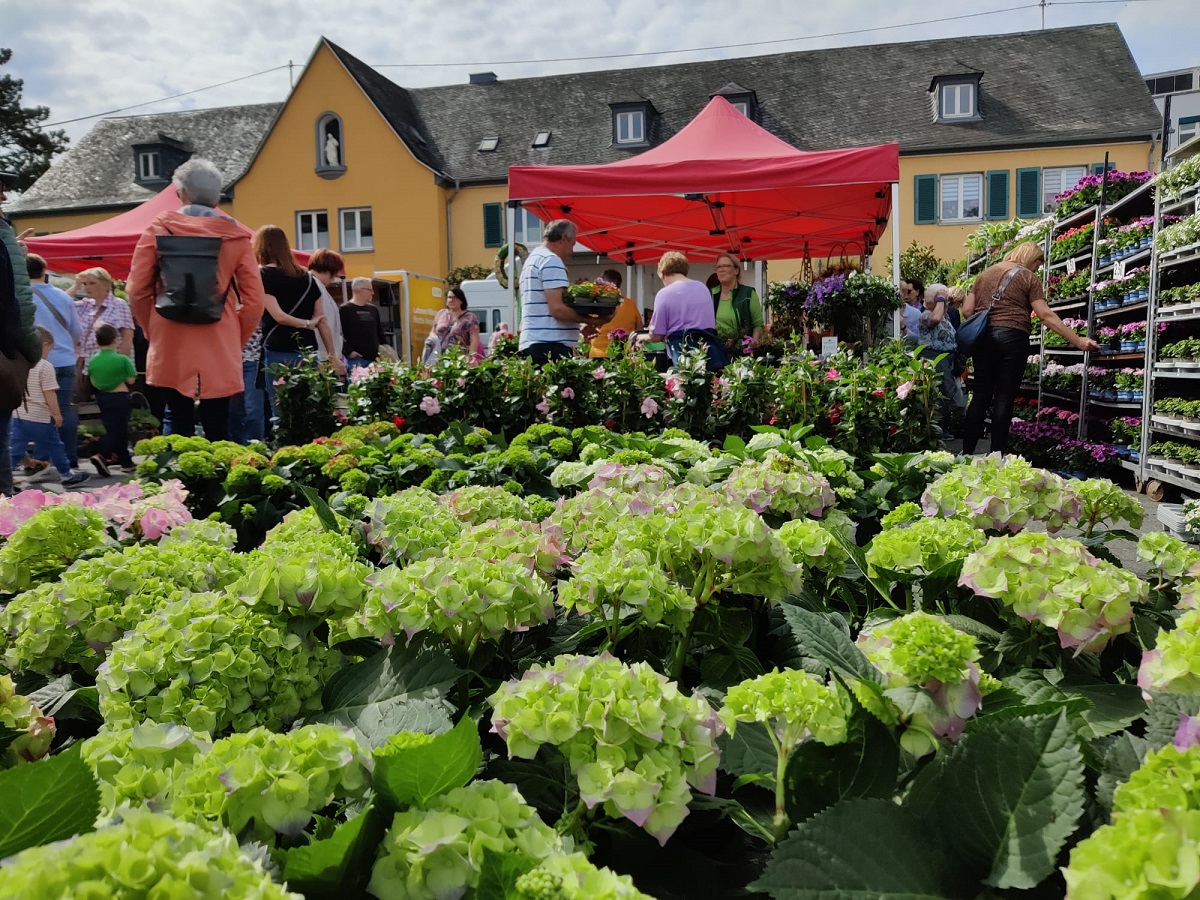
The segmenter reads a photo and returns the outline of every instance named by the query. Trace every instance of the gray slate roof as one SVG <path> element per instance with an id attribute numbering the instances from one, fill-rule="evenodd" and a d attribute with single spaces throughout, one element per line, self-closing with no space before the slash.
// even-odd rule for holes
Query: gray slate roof
<path id="1" fill-rule="evenodd" d="M 899 142 L 903 154 L 1144 139 L 1161 128 L 1161 119 L 1117 25 L 1110 24 L 1001 35 L 991 35 L 787 53 L 745 58 L 509 80 L 487 85 L 461 85 L 413 89 L 409 92 L 451 175 L 466 181 L 504 179 L 509 165 L 605 163 L 637 153 L 612 147 L 610 103 L 645 97 L 659 113 L 651 129 L 651 143 L 659 143 L 679 131 L 730 81 L 757 94 L 759 124 L 797 148 L 809 150 Z M 951 124 L 934 123 L 927 89 L 935 76 L 981 71 L 980 121 Z M 529 148 L 536 131 L 552 130 L 550 147 L 537 151 Z M 491 134 L 501 137 L 497 152 L 477 151 L 479 138 Z"/>
<path id="2" fill-rule="evenodd" d="M 102 119 L 78 143 L 56 159 L 49 170 L 18 199 L 6 205 L 6 211 L 13 214 L 98 208 L 136 206 L 160 191 L 134 183 L 133 145 L 158 142 L 161 134 L 190 146 L 195 156 L 210 159 L 222 173 L 228 187 L 241 177 L 282 104 L 273 103 Z"/>

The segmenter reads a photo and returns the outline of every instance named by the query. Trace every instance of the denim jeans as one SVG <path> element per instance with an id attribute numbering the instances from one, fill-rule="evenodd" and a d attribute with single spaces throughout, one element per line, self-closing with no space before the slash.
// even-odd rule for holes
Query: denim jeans
<path id="1" fill-rule="evenodd" d="M 290 351 L 276 351 L 264 348 L 263 355 L 263 364 L 265 368 L 264 379 L 265 391 L 268 409 L 268 415 L 273 419 L 277 417 L 275 386 L 274 382 L 279 376 L 277 368 L 284 365 L 291 366 L 300 365 L 303 361 L 302 353 Z"/>
<path id="2" fill-rule="evenodd" d="M 63 423 L 58 430 L 66 451 L 67 457 L 73 467 L 78 465 L 78 412 L 74 403 L 75 365 L 67 366 L 55 367 L 58 388 L 57 392 Z"/>
<path id="3" fill-rule="evenodd" d="M 24 455 L 24 449 L 32 440 L 36 458 L 50 460 L 64 479 L 70 477 L 73 473 L 57 428 L 50 422 L 43 423 L 27 421 L 14 416 L 12 420 L 13 438 L 9 456 L 12 467 L 17 467 Z"/>
<path id="4" fill-rule="evenodd" d="M 99 444 L 99 453 L 107 459 L 115 456 L 120 466 L 132 466 L 133 462 L 129 448 L 128 434 L 131 405 L 131 396 L 127 391 L 119 392 L 96 392 L 96 400 L 105 433 Z"/>
<path id="5" fill-rule="evenodd" d="M 574 348 L 565 344 L 553 342 L 534 343 L 519 351 L 519 355 L 530 358 L 537 365 L 543 365 L 548 362 L 572 356 L 574 352 Z"/>
<path id="6" fill-rule="evenodd" d="M 265 396 L 262 388 L 257 386 L 260 362 L 256 360 L 250 361 L 242 360 L 244 393 L 230 397 L 230 412 L 229 439 L 240 444 L 263 440 L 265 433 Z"/>
<path id="7" fill-rule="evenodd" d="M 964 454 L 973 454 L 982 432 L 983 420 L 994 403 L 991 422 L 991 451 L 1006 453 L 1015 397 L 1020 386 L 1029 353 L 1029 334 L 1019 329 L 993 326 L 985 329 L 975 348 L 974 393 L 966 414 L 963 447 Z"/>
<path id="8" fill-rule="evenodd" d="M 347 357 L 345 360 L 348 370 L 358 368 L 365 368 L 373 364 L 374 360 L 368 359 L 365 357 L 360 356 L 356 357 Z"/>

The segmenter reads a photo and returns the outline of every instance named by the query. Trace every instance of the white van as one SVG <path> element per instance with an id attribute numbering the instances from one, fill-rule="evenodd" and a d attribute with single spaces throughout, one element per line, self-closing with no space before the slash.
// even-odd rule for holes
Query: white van
<path id="1" fill-rule="evenodd" d="M 494 274 L 482 280 L 470 280 L 462 282 L 461 286 L 467 297 L 469 310 L 475 314 L 480 323 L 480 335 L 482 346 L 486 348 L 492 334 L 501 323 L 507 323 L 509 330 L 515 333 L 517 329 L 511 288 L 501 287 Z"/>

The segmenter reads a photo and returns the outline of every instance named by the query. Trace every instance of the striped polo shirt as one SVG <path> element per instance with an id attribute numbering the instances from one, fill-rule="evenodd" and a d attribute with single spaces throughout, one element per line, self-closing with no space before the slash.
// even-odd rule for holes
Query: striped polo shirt
<path id="1" fill-rule="evenodd" d="M 545 289 L 566 288 L 569 284 L 566 269 L 561 259 L 543 245 L 532 250 L 523 265 L 519 279 L 522 313 L 520 328 L 519 348 L 523 350 L 532 345 L 542 343 L 560 343 L 573 348 L 578 342 L 581 331 L 578 324 L 562 322 L 550 315 L 545 296 Z"/>

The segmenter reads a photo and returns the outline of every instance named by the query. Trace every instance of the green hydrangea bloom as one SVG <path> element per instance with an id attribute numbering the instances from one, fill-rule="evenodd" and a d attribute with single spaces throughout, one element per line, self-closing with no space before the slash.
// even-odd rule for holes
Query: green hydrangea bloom
<path id="1" fill-rule="evenodd" d="M 540 522 L 548 518 L 554 511 L 556 507 L 554 502 L 546 498 L 538 496 L 533 496 L 527 499 L 531 520 Z"/>
<path id="2" fill-rule="evenodd" d="M 848 723 L 847 712 L 836 692 L 813 676 L 801 670 L 772 671 L 729 688 L 720 715 L 732 736 L 738 723 L 764 723 L 785 753 L 808 737 L 827 745 L 835 745 L 846 741 Z"/>
<path id="3" fill-rule="evenodd" d="M 209 451 L 217 462 L 219 464 L 226 467 L 232 466 L 234 460 L 242 455 L 246 452 L 246 448 L 241 445 L 231 441 L 217 441 L 209 445 Z"/>
<path id="4" fill-rule="evenodd" d="M 1144 652 L 1137 681 L 1147 698 L 1153 692 L 1183 694 L 1191 696 L 1200 695 L 1200 609 L 1187 609 L 1176 621 L 1174 630 L 1159 632 L 1155 649 Z"/>
<path id="5" fill-rule="evenodd" d="M 524 496 L 525 492 L 524 486 L 518 482 L 513 480 L 507 480 L 502 484 L 502 489 L 508 493 L 518 497 Z"/>
<path id="6" fill-rule="evenodd" d="M 559 463 L 550 474 L 550 484 L 557 489 L 570 488 L 576 488 L 587 483 L 602 464 L 602 460 L 597 459 L 596 461 L 568 461 Z M 598 445 L 588 445 L 587 450 Z"/>
<path id="7" fill-rule="evenodd" d="M 268 531 L 260 549 L 275 547 L 289 547 L 303 544 L 312 535 L 324 532 L 324 526 L 315 510 L 309 506 L 288 513 L 281 522 Z M 344 516 L 334 515 L 342 535 L 348 535 L 353 524 Z M 347 552 L 352 552 L 354 545 L 348 541 L 345 545 Z"/>
<path id="8" fill-rule="evenodd" d="M 153 437 L 144 439 L 137 441 L 134 447 L 134 454 L 140 456 L 154 456 L 166 452 L 171 449 L 169 438 L 165 436 L 155 436 Z"/>
<path id="9" fill-rule="evenodd" d="M 549 580 L 557 569 L 570 560 L 553 532 L 544 532 L 539 524 L 512 518 L 502 518 L 467 527 L 446 552 L 445 556 L 466 561 L 474 557 L 519 563 L 529 571 L 536 571 Z"/>
<path id="10" fill-rule="evenodd" d="M 734 456 L 714 455 L 708 458 L 700 460 L 689 469 L 685 479 L 690 483 L 705 486 L 711 485 L 724 479 L 738 464 L 738 460 Z"/>
<path id="11" fill-rule="evenodd" d="M 761 432 L 754 434 L 746 444 L 746 449 L 749 453 L 757 455 L 764 454 L 769 450 L 784 450 L 787 442 L 781 434 L 774 432 Z"/>
<path id="12" fill-rule="evenodd" d="M 280 622 L 245 606 L 229 594 L 200 593 L 184 597 L 141 621 L 112 646 L 97 675 L 101 716 L 112 727 L 127 727 L 146 721 L 173 722 L 216 735 L 236 730 L 245 732 L 259 724 L 278 732 L 303 715 L 320 709 L 320 693 L 326 681 L 341 665 L 341 655 L 312 638 L 302 638 Z"/>
<path id="13" fill-rule="evenodd" d="M 1183 579 L 1200 561 L 1200 549 L 1164 531 L 1145 533 L 1139 537 L 1137 544 L 1137 558 L 1147 563 L 1167 579 L 1178 580 Z"/>
<path id="14" fill-rule="evenodd" d="M 1073 848 L 1068 865 L 1063 871 L 1069 896 L 1074 900 L 1169 900 L 1195 897 L 1200 882 L 1200 810 L 1138 809 L 1114 817 L 1112 823 L 1101 827 Z"/>
<path id="15" fill-rule="evenodd" d="M 971 519 L 979 529 L 1017 533 L 1033 521 L 1043 522 L 1049 532 L 1054 532 L 1078 518 L 1083 505 L 1072 484 L 1052 473 L 1034 467 L 1021 457 L 996 453 L 959 464 L 941 476 L 926 489 L 921 500 L 923 511 L 928 516 Z"/>
<path id="16" fill-rule="evenodd" d="M 548 449 L 551 455 L 559 459 L 565 459 L 574 454 L 575 448 L 571 439 L 564 437 L 551 438 L 548 445 Z"/>
<path id="17" fill-rule="evenodd" d="M 1200 810 L 1200 746 L 1194 745 L 1182 750 L 1171 744 L 1148 754 L 1139 768 L 1133 772 L 1128 781 L 1118 786 L 1113 796 L 1113 816 L 1139 809 L 1151 809 Z"/>
<path id="18" fill-rule="evenodd" d="M 362 798 L 368 786 L 369 754 L 350 730 L 327 725 L 308 725 L 280 735 L 260 728 L 218 740 L 173 782 L 171 812 L 182 820 L 218 824 L 232 833 L 273 844 L 276 833 L 293 837 L 305 830 L 314 814 L 335 800 L 344 801 Z"/>
<path id="19" fill-rule="evenodd" d="M 654 900 L 637 889 L 629 876 L 617 874 L 606 868 L 597 867 L 581 852 L 565 854 L 557 853 L 546 858 L 535 868 L 517 879 L 515 900 Z"/>
<path id="20" fill-rule="evenodd" d="M 827 480 L 837 496 L 848 499 L 857 495 L 864 488 L 864 482 L 854 469 L 856 461 L 853 455 L 831 446 L 824 446 L 813 448 L 800 448 L 789 454 L 808 464 L 814 472 L 821 475 Z"/>
<path id="21" fill-rule="evenodd" d="M 506 491 L 502 487 L 488 486 L 469 486 L 440 497 L 439 501 L 465 525 L 475 525 L 496 519 L 507 518 L 527 521 L 531 519 L 527 503 L 522 499 Z"/>
<path id="22" fill-rule="evenodd" d="M 115 543 L 106 531 L 107 521 L 99 511 L 78 505 L 66 503 L 42 507 L 18 527 L 0 549 L 0 593 L 17 593 L 56 575 L 81 556 L 107 548 Z"/>
<path id="23" fill-rule="evenodd" d="M 794 460 L 775 451 L 769 451 L 762 460 L 747 459 L 731 471 L 722 487 L 729 498 L 760 514 L 766 512 L 796 518 L 804 516 L 820 517 L 826 508 L 834 504 L 835 496 L 828 482 L 823 476 L 813 473 L 805 462 Z"/>
<path id="24" fill-rule="evenodd" d="M 157 461 L 152 458 L 146 458 L 136 465 L 136 475 L 140 478 L 152 478 L 158 475 L 160 471 L 160 467 Z"/>
<path id="25" fill-rule="evenodd" d="M 365 600 L 367 580 L 373 569 L 358 560 L 353 543 L 346 535 L 320 531 L 310 534 L 304 541 L 284 542 L 276 539 L 266 549 L 255 554 L 244 575 L 228 589 L 246 604 L 270 613 L 335 617 L 359 612 Z"/>
<path id="26" fill-rule="evenodd" d="M 515 440 L 506 451 L 502 451 L 500 459 L 502 466 L 518 472 L 523 472 L 537 470 L 537 461 L 534 455 L 527 446 L 517 444 Z"/>
<path id="27" fill-rule="evenodd" d="M 354 468 L 344 473 L 339 480 L 339 485 L 342 490 L 358 494 L 366 493 L 370 486 L 371 482 L 371 476 L 366 472 L 360 469 Z"/>
<path id="28" fill-rule="evenodd" d="M 423 487 L 407 489 L 391 496 L 378 500 L 366 510 L 369 518 L 368 542 L 381 549 L 385 561 L 401 563 L 440 555 L 461 534 L 462 526 L 458 519 L 439 502 L 437 495 Z"/>
<path id="29" fill-rule="evenodd" d="M 621 618 L 639 614 L 645 623 L 652 626 L 664 622 L 673 628 L 682 629 L 686 626 L 696 608 L 696 600 L 669 577 L 647 552 L 637 548 L 627 549 L 618 546 L 611 551 L 586 552 L 575 562 L 573 578 L 559 584 L 558 603 L 564 608 L 612 622 L 614 629 Z"/>
<path id="30" fill-rule="evenodd" d="M 121 811 L 121 821 L 72 838 L 25 850 L 10 858 L 0 870 L 0 896 L 32 898 L 127 898 L 140 897 L 179 900 L 303 900 L 303 896 L 274 883 L 261 864 L 243 853 L 233 835 L 225 831 L 212 831 L 147 810 L 131 809 Z"/>
<path id="31" fill-rule="evenodd" d="M 181 725 L 148 722 L 128 728 L 104 728 L 81 745 L 81 759 L 92 769 L 101 790 L 101 821 L 114 815 L 120 807 L 148 808 L 159 811 L 169 808 L 171 791 L 188 767 L 211 746 L 207 734 L 198 734 Z"/>
<path id="32" fill-rule="evenodd" d="M 196 452 L 210 455 L 212 445 L 205 438 L 193 436 L 172 435 L 167 438 L 171 450 L 179 454 L 190 452 Z"/>
<path id="33" fill-rule="evenodd" d="M 1079 521 L 1081 525 L 1089 528 L 1101 525 L 1111 529 L 1123 520 L 1135 529 L 1140 527 L 1144 517 L 1144 512 L 1139 502 L 1111 480 L 1103 478 L 1094 478 L 1075 483 L 1074 489 L 1081 502 Z"/>
<path id="34" fill-rule="evenodd" d="M 1028 533 L 992 538 L 965 560 L 959 583 L 984 596 L 1000 599 L 1014 614 L 1058 630 L 1061 647 L 1078 647 L 1080 652 L 1099 652 L 1112 638 L 1129 630 L 1134 604 L 1146 602 L 1149 586 L 1135 575 L 1094 557 L 1080 542 L 1040 533 Z"/>
<path id="35" fill-rule="evenodd" d="M 540 820 L 535 810 L 526 803 L 515 787 L 496 781 L 479 781 L 438 796 L 426 810 L 412 809 L 395 814 L 372 870 L 368 891 L 381 900 L 435 900 L 473 895 L 471 889 L 478 884 L 485 850 L 501 855 L 520 854 L 540 861 L 566 849 L 561 838 Z"/>
<path id="36" fill-rule="evenodd" d="M 922 518 L 908 525 L 884 530 L 872 540 L 865 553 L 869 576 L 874 577 L 882 573 L 913 577 L 927 575 L 965 557 L 983 545 L 986 538 L 972 523 L 958 519 Z"/>
<path id="37" fill-rule="evenodd" d="M 891 511 L 883 516 L 880 521 L 882 529 L 888 529 L 912 523 L 922 518 L 923 514 L 921 508 L 917 503 L 909 501 L 901 504 Z"/>
<path id="38" fill-rule="evenodd" d="M 256 468 L 245 465 L 235 465 L 229 472 L 225 479 L 223 486 L 227 493 L 232 494 L 247 492 L 256 492 L 262 479 L 262 473 Z"/>
<path id="39" fill-rule="evenodd" d="M 160 545 L 188 544 L 194 542 L 231 550 L 235 547 L 237 540 L 237 530 L 213 518 L 182 523 L 173 527 L 158 540 Z"/>
<path id="40" fill-rule="evenodd" d="M 588 465 L 606 458 L 611 450 L 599 444 L 589 443 L 581 449 L 579 456 L 579 461 L 584 464 Z"/>
<path id="41" fill-rule="evenodd" d="M 677 686 L 643 662 L 629 666 L 606 654 L 599 657 L 561 656 L 548 665 L 534 665 L 519 679 L 506 682 L 488 699 L 494 710 L 493 728 L 506 742 L 510 756 L 532 759 L 543 744 L 557 746 L 578 781 L 581 800 L 590 808 L 601 805 L 608 816 L 627 818 L 665 844 L 688 812 L 691 795 L 689 785 L 705 793 L 713 793 L 719 757 L 716 740 L 725 727 L 703 696 L 684 696 Z"/>
<path id="42" fill-rule="evenodd" d="M 693 465 L 698 462 L 712 457 L 713 452 L 707 444 L 687 437 L 666 437 L 665 435 L 658 447 L 657 452 L 679 462 L 689 465 Z"/>
<path id="43" fill-rule="evenodd" d="M 0 769 L 40 759 L 47 754 L 56 732 L 54 719 L 43 715 L 40 709 L 25 696 L 17 694 L 10 676 L 0 674 L 0 733 L 8 733 L 8 744 L 0 753 Z"/>
<path id="44" fill-rule="evenodd" d="M 199 480 L 212 477 L 216 474 L 217 464 L 215 459 L 211 453 L 199 451 L 187 451 L 179 454 L 175 463 L 176 467 L 185 479 L 194 480 Z"/>
<path id="45" fill-rule="evenodd" d="M 506 631 L 520 632 L 550 620 L 554 616 L 553 598 L 545 581 L 532 573 L 524 563 L 507 560 L 477 558 L 467 566 L 460 557 L 437 557 L 413 562 L 403 569 L 390 565 L 370 577 L 375 590 L 369 591 L 362 613 L 346 621 L 345 628 L 350 637 L 372 636 L 390 642 L 402 632 L 408 636 L 430 630 L 463 648 L 473 648 L 481 640 L 496 640 Z"/>
<path id="46" fill-rule="evenodd" d="M 778 536 L 789 552 L 792 559 L 806 570 L 815 570 L 823 572 L 828 576 L 837 576 L 844 572 L 850 555 L 836 538 L 834 533 L 825 522 L 811 519 L 795 519 L 784 523 L 778 530 Z"/>
<path id="47" fill-rule="evenodd" d="M 268 473 L 263 476 L 261 480 L 261 486 L 264 492 L 269 495 L 277 494 L 287 489 L 289 485 L 286 479 L 273 473 Z"/>

